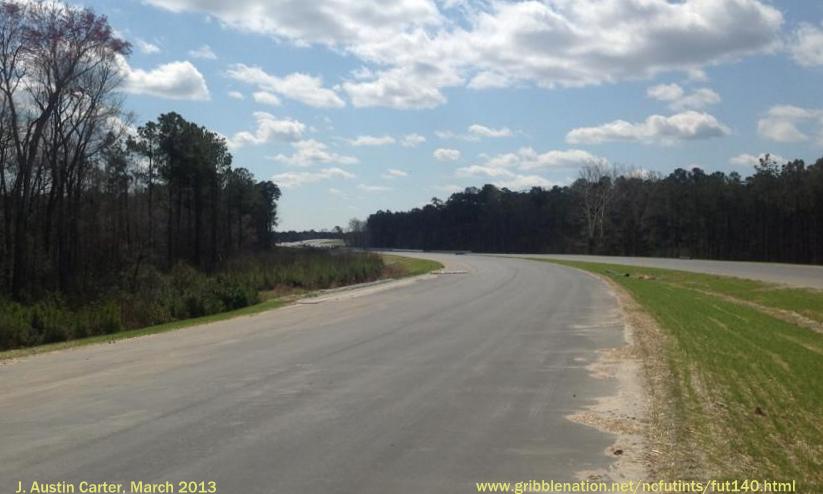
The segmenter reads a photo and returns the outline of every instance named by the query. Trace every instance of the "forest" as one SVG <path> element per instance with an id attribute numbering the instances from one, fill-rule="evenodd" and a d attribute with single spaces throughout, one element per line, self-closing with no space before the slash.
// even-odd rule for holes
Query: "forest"
<path id="1" fill-rule="evenodd" d="M 374 247 L 438 250 L 470 250 L 480 252 L 562 253 L 640 256 L 691 257 L 707 259 L 823 263 L 823 157 L 811 166 L 801 160 L 779 163 L 766 154 L 755 167 L 753 175 L 743 178 L 739 173 L 705 172 L 701 168 L 675 170 L 667 176 L 621 170 L 617 167 L 597 166 L 583 168 L 572 185 L 518 192 L 487 185 L 453 194 L 445 202 L 436 198 L 423 207 L 404 212 L 379 211 L 367 218 L 368 244 Z"/>
<path id="2" fill-rule="evenodd" d="M 273 249 L 280 188 L 270 181 L 259 181 L 245 168 L 234 166 L 225 138 L 171 111 L 135 129 L 123 109 L 120 65 L 130 51 L 129 43 L 117 37 L 103 15 L 58 3 L 0 1 L 0 349 L 64 340 L 230 310 L 256 303 L 259 291 L 282 285 L 312 288 L 372 279 L 381 274 L 382 262 L 377 256 L 279 252 Z"/>

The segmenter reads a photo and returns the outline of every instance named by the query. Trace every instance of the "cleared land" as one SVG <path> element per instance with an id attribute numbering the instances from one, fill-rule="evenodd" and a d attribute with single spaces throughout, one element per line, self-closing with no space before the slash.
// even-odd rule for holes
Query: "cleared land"
<path id="1" fill-rule="evenodd" d="M 797 480 L 801 492 L 823 492 L 823 336 L 816 326 L 823 318 L 823 292 L 783 287 L 758 281 L 624 265 L 551 260 L 556 263 L 595 272 L 620 286 L 655 319 L 661 330 L 662 342 L 644 342 L 663 350 L 646 363 L 649 379 L 664 381 L 654 398 L 662 403 L 652 422 L 651 441 L 659 456 L 651 456 L 658 475 L 673 478 L 704 476 L 715 478 Z"/>

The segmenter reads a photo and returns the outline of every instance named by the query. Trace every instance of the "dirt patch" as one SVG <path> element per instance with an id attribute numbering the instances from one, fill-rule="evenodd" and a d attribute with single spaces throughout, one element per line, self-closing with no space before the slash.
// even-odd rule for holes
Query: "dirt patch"
<path id="1" fill-rule="evenodd" d="M 626 345 L 601 352 L 597 361 L 589 366 L 589 370 L 595 378 L 614 378 L 617 382 L 617 394 L 602 398 L 590 408 L 567 417 L 573 421 L 615 434 L 615 442 L 604 452 L 617 460 L 607 471 L 578 471 L 579 478 L 591 480 L 645 480 L 667 478 L 701 477 L 704 473 L 706 461 L 699 449 L 688 447 L 683 440 L 687 435 L 672 393 L 675 377 L 666 358 L 667 337 L 655 320 L 636 303 L 628 292 L 609 278 L 587 273 L 604 281 L 618 301 L 623 316 Z"/>

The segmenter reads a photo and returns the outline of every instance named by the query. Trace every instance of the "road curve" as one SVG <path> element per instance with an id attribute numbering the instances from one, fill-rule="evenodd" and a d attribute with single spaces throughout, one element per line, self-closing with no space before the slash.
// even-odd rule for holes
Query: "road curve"
<path id="1" fill-rule="evenodd" d="M 757 262 L 726 261 L 641 257 L 601 256 L 546 254 L 506 254 L 511 257 L 541 258 L 618 264 L 687 271 L 745 278 L 790 286 L 823 289 L 823 266 Z"/>
<path id="2" fill-rule="evenodd" d="M 354 291 L 261 314 L 163 334 L 36 356 L 0 365 L 0 491 L 15 492 L 18 482 L 45 481 L 216 481 L 219 493 L 319 492 L 360 493 L 475 492 L 474 482 L 537 479 L 572 480 L 578 471 L 608 467 L 610 460 L 604 453 L 614 439 L 609 435 L 569 421 L 563 417 L 613 392 L 614 381 L 591 378 L 585 366 L 596 359 L 597 350 L 623 344 L 622 324 L 615 300 L 604 284 L 585 273 L 547 263 L 501 258 L 426 254 L 465 274 L 446 274 L 359 293 Z"/>

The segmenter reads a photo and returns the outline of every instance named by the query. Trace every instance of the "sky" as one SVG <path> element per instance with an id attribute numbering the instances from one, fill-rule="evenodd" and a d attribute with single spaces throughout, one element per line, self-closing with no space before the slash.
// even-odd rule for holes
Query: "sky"
<path id="1" fill-rule="evenodd" d="M 491 183 L 514 190 L 570 184 L 584 165 L 606 164 L 666 174 L 679 167 L 750 174 L 758 157 L 767 152 L 780 158 L 814 161 L 823 155 L 823 2 L 804 0 L 547 0 L 542 1 L 466 0 L 90 0 L 83 4 L 106 16 L 118 34 L 132 43 L 134 52 L 124 61 L 126 104 L 137 126 L 172 110 L 227 137 L 235 163 L 282 187 L 279 230 L 328 229 L 379 210 L 406 210 L 468 187 Z"/>

